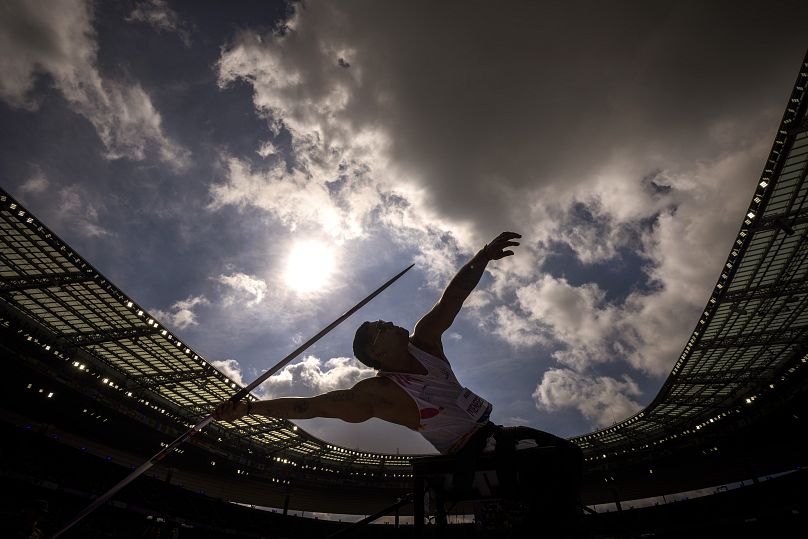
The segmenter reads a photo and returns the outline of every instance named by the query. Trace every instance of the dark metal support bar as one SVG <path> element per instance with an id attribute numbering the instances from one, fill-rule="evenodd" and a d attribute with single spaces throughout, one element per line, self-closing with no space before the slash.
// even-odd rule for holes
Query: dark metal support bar
<path id="1" fill-rule="evenodd" d="M 213 376 L 214 373 L 205 369 L 195 369 L 195 370 L 170 373 L 163 373 L 148 375 L 133 375 L 128 378 L 147 389 L 151 389 L 155 387 L 187 381 L 198 381 Z"/>
<path id="2" fill-rule="evenodd" d="M 259 425 L 253 425 L 246 427 L 239 428 L 239 432 L 236 438 L 239 439 L 243 439 L 263 434 L 270 433 L 288 428 L 285 424 L 263 424 Z"/>
<path id="3" fill-rule="evenodd" d="M 783 297 L 798 294 L 808 293 L 808 279 L 798 279 L 787 281 L 774 283 L 769 285 L 764 285 L 753 288 L 734 291 L 727 291 L 722 298 L 722 302 L 739 302 Z"/>
<path id="4" fill-rule="evenodd" d="M 64 334 L 65 336 L 75 347 L 84 347 L 112 341 L 118 341 L 128 339 L 134 339 L 153 335 L 158 333 L 159 329 L 150 326 L 142 327 L 119 328 L 100 331 Z"/>
<path id="5" fill-rule="evenodd" d="M 368 524 L 384 516 L 388 515 L 391 511 L 396 511 L 396 523 L 398 520 L 398 510 L 399 508 L 412 502 L 413 494 L 409 493 L 400 498 L 393 504 L 378 511 L 369 516 L 325 537 L 324 539 L 329 539 L 343 535 Z"/>
<path id="6" fill-rule="evenodd" d="M 776 329 L 746 334 L 731 335 L 712 339 L 703 339 L 694 346 L 692 350 L 701 350 L 717 348 L 742 347 L 746 347 L 760 345 L 791 344 L 800 339 L 808 330 L 808 326 L 797 326 L 781 329 Z"/>
<path id="7" fill-rule="evenodd" d="M 780 221 L 787 222 L 792 228 L 802 224 L 808 223 L 808 208 L 795 211 L 769 216 L 763 216 L 750 230 L 754 233 L 760 232 L 766 230 L 781 229 Z"/>
<path id="8" fill-rule="evenodd" d="M 94 280 L 96 276 L 95 274 L 83 272 L 67 272 L 67 273 L 27 276 L 5 277 L 0 278 L 0 293 L 6 293 L 30 289 L 35 289 L 56 287 L 60 287 L 72 284 L 76 284 Z"/>

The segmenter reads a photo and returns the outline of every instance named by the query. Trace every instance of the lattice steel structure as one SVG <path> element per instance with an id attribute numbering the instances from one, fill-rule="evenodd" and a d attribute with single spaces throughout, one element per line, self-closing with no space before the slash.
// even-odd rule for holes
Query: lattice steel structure
<path id="1" fill-rule="evenodd" d="M 739 231 L 706 306 L 671 373 L 654 401 L 639 413 L 611 427 L 571 439 L 583 448 L 589 467 L 596 467 L 603 458 L 651 449 L 692 436 L 738 414 L 805 365 L 808 324 L 807 198 L 808 126 L 806 115 L 807 56 L 801 67 L 771 151 Z M 0 189 L 0 323 L 51 350 L 56 360 L 68 362 L 78 371 L 101 378 L 104 389 L 130 399 L 133 407 L 145 406 L 164 415 L 166 420 L 187 427 L 197 423 L 215 404 L 234 394 L 237 384 L 215 368 L 88 263 L 8 194 Z M 232 425 L 222 423 L 209 427 L 228 444 L 269 455 L 295 469 L 315 476 L 352 477 L 360 481 L 404 483 L 411 472 L 408 457 L 357 451 L 323 442 L 284 420 L 250 416 Z"/>

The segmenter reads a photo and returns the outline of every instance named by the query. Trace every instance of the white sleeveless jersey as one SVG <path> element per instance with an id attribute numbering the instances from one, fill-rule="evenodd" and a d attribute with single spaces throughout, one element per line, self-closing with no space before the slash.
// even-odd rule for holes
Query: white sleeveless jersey
<path id="1" fill-rule="evenodd" d="M 487 421 L 492 405 L 466 388 L 462 387 L 452 371 L 448 362 L 421 350 L 409 343 L 408 350 L 428 372 L 424 374 L 403 373 L 380 371 L 378 375 L 390 379 L 406 391 L 419 407 L 420 423 L 416 430 L 442 454 L 447 454 L 459 449 L 458 445 Z"/>

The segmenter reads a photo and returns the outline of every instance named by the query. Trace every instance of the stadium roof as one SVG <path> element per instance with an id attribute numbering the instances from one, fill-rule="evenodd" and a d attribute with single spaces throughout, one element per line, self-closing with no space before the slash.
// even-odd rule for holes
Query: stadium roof
<path id="1" fill-rule="evenodd" d="M 805 240 L 808 235 L 806 168 L 808 161 L 808 125 L 806 121 L 806 86 L 808 82 L 808 57 L 805 57 L 771 151 L 739 231 L 706 306 L 667 381 L 653 402 L 639 413 L 611 427 L 573 438 L 591 462 L 609 454 L 638 450 L 695 434 L 752 404 L 760 393 L 775 390 L 778 383 L 806 361 L 805 338 L 808 327 L 808 290 Z M 54 353 L 80 370 L 87 368 L 78 357 L 90 357 L 116 372 L 104 385 L 189 427 L 205 417 L 214 405 L 231 396 L 238 386 L 96 270 L 8 194 L 0 188 L 0 322 L 32 333 L 38 328 L 38 337 L 54 347 Z M 342 473 L 346 468 L 383 470 L 395 475 L 410 473 L 408 457 L 357 451 L 332 445 L 313 437 L 286 420 L 249 416 L 232 425 L 221 423 L 215 426 L 231 439 L 249 441 L 299 467 Z"/>

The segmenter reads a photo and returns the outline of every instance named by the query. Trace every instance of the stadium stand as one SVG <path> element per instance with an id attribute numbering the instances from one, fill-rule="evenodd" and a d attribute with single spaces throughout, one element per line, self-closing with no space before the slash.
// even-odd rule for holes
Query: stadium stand
<path id="1" fill-rule="evenodd" d="M 577 533 L 599 536 L 779 535 L 796 526 L 805 527 L 806 473 L 802 468 L 808 449 L 804 434 L 807 402 L 808 208 L 808 122 L 806 118 L 807 54 L 787 103 L 770 152 L 737 235 L 703 311 L 661 391 L 644 410 L 608 428 L 572 438 L 586 457 L 581 496 L 584 505 L 614 504 L 614 511 L 587 515 Z M 12 538 L 27 515 L 38 515 L 47 534 L 166 443 L 207 415 L 213 405 L 233 394 L 237 386 L 75 252 L 8 193 L 0 189 L 0 349 L 3 355 L 2 464 L 4 511 L 0 532 Z M 313 437 L 286 420 L 249 416 L 232 425 L 212 424 L 70 533 L 75 537 L 325 537 L 345 524 L 289 516 L 288 511 L 368 515 L 412 491 L 413 473 L 410 457 L 350 450 Z M 638 500 L 697 490 L 714 490 L 712 495 L 640 508 Z M 390 525 L 354 530 L 355 536 L 397 536 L 411 532 Z M 449 525 L 444 536 L 486 534 L 479 526 Z M 228 502 L 278 508 L 278 513 L 255 510 Z M 720 486 L 740 482 L 748 486 L 724 491 Z M 401 514 L 412 514 L 412 506 L 401 508 Z M 488 532 L 504 538 L 502 529 Z"/>

